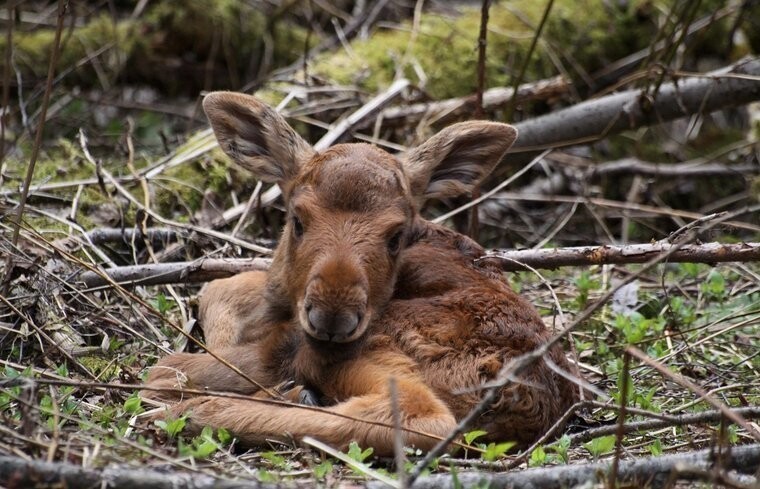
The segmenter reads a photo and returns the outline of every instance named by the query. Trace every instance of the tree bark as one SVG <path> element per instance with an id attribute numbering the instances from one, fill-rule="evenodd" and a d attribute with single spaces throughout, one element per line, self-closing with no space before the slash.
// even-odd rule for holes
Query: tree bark
<path id="1" fill-rule="evenodd" d="M 636 128 L 668 121 L 698 113 L 707 113 L 724 108 L 741 105 L 760 99 L 760 58 L 755 57 L 741 61 L 731 66 L 699 76 L 685 76 L 672 83 L 662 84 L 656 93 L 647 98 L 643 90 L 630 90 L 583 102 L 559 111 L 515 124 L 519 132 L 518 138 L 506 159 L 513 162 L 523 161 L 531 155 L 517 155 L 513 153 L 530 153 L 543 149 L 584 143 L 601 139 L 609 135 Z"/>
<path id="2" fill-rule="evenodd" d="M 7 456 L 0 456 L 0 486 L 10 489 L 21 489 L 33 487 L 64 487 L 70 489 L 85 489 L 105 487 L 112 489 L 129 489 L 137 487 L 148 489 L 226 489 L 279 487 L 273 484 L 264 484 L 254 481 L 225 481 L 202 473 L 180 472 L 169 473 L 132 467 L 108 467 L 102 470 L 88 469 L 67 463 L 53 463 L 34 460 L 28 460 Z"/>
<path id="3" fill-rule="evenodd" d="M 552 269 L 563 266 L 586 266 L 596 264 L 626 264 L 647 262 L 658 254 L 667 253 L 673 244 L 664 242 L 618 246 L 609 245 L 529 250 L 491 250 L 482 260 L 497 260 L 500 267 L 505 271 L 515 271 L 529 268 Z M 242 272 L 254 270 L 267 270 L 272 262 L 269 258 L 248 259 L 208 259 L 190 262 L 127 266 L 104 270 L 110 279 L 123 285 L 154 285 L 172 283 L 198 283 L 231 276 Z M 686 244 L 670 256 L 668 262 L 715 263 L 733 261 L 760 261 L 760 243 L 724 244 L 720 243 Z M 87 271 L 81 275 L 81 280 L 88 288 L 106 285 L 110 282 L 94 271 Z"/>
<path id="4" fill-rule="evenodd" d="M 379 114 L 384 126 L 411 126 L 416 124 L 424 118 L 442 124 L 464 118 L 473 112 L 476 106 L 476 94 L 467 96 L 426 103 L 419 103 L 386 108 Z M 544 80 L 522 84 L 518 88 L 516 97 L 518 103 L 522 103 L 535 100 L 545 100 L 569 94 L 571 85 L 562 75 Z M 511 101 L 514 96 L 514 90 L 510 87 L 494 87 L 483 92 L 483 110 L 487 112 L 503 107 Z M 374 119 L 369 119 L 357 125 L 357 128 L 364 129 L 371 127 L 375 123 Z"/>
<path id="5" fill-rule="evenodd" d="M 204 474 L 181 472 L 168 473 L 130 467 L 108 467 L 104 469 L 87 469 L 70 464 L 27 460 L 9 456 L 0 456 L 0 485 L 12 489 L 47 486 L 59 486 L 74 489 L 97 487 L 107 487 L 114 489 L 140 487 L 148 489 L 231 489 L 288 487 L 281 483 L 276 485 L 250 481 L 227 481 Z M 682 454 L 622 461 L 618 471 L 618 481 L 658 488 L 663 487 L 672 479 L 706 479 L 700 473 L 727 478 L 726 470 L 733 470 L 745 474 L 750 474 L 760 468 L 760 444 L 732 447 L 730 452 L 715 455 L 711 449 Z M 513 487 L 550 489 L 576 486 L 582 484 L 604 482 L 610 466 L 610 460 L 596 463 L 550 467 L 503 473 L 461 473 L 457 476 L 458 485 L 451 474 L 433 475 L 418 479 L 413 485 L 413 489 L 468 487 L 482 487 L 482 482 L 487 481 L 489 487 L 496 489 Z M 380 482 L 371 482 L 366 485 L 371 489 L 378 489 L 388 487 Z"/>
<path id="6" fill-rule="evenodd" d="M 611 459 L 602 462 L 586 464 L 560 466 L 505 473 L 459 473 L 458 478 L 459 484 L 455 483 L 451 475 L 433 475 L 420 479 L 413 484 L 412 489 L 470 487 L 482 487 L 485 481 L 490 489 L 512 488 L 519 487 L 525 489 L 541 488 L 548 489 L 584 486 L 605 482 L 611 465 Z M 645 458 L 621 461 L 618 471 L 617 482 L 624 482 L 632 487 L 647 487 L 658 488 L 667 486 L 671 478 L 692 480 L 701 478 L 694 469 L 703 472 L 712 470 L 715 460 L 712 451 L 708 449 L 696 452 L 658 457 Z M 756 444 L 732 448 L 730 453 L 719 454 L 720 463 L 714 464 L 723 469 L 721 473 L 725 476 L 725 470 L 735 470 L 749 475 L 760 467 L 760 445 Z M 367 485 L 372 489 L 380 489 L 381 485 L 373 482 Z"/>

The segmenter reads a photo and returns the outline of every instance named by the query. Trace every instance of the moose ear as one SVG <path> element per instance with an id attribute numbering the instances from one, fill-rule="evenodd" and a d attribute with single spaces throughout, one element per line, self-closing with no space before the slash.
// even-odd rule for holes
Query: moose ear
<path id="1" fill-rule="evenodd" d="M 512 126 L 506 124 L 483 121 L 471 121 L 455 124 L 444 129 L 421 145 L 406 154 L 403 163 L 410 180 L 412 193 L 420 205 L 429 199 L 452 197 L 470 192 L 491 173 L 502 157 L 517 139 L 517 130 Z"/>
<path id="2" fill-rule="evenodd" d="M 281 183 L 288 181 L 297 174 L 299 165 L 310 158 L 315 153 L 310 145 L 300 137 L 278 113 L 255 97 L 240 93 L 228 92 L 212 92 L 203 99 L 203 108 L 223 151 L 235 161 L 263 181 Z"/>

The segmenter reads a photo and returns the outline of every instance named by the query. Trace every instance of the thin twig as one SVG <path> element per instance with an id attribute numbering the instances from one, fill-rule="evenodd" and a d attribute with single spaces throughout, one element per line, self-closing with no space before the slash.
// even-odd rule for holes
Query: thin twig
<path id="1" fill-rule="evenodd" d="M 513 88 L 513 93 L 517 93 L 517 90 L 523 79 L 542 31 L 547 22 L 554 0 L 548 0 L 541 19 L 533 37 L 529 48 L 524 59 L 518 75 L 514 77 Z M 512 120 L 516 106 L 517 98 L 513 97 L 507 110 L 506 115 L 506 120 Z"/>
<path id="2" fill-rule="evenodd" d="M 722 411 L 715 410 L 679 415 L 663 415 L 659 418 L 626 423 L 623 427 L 623 434 L 627 434 L 661 429 L 676 426 L 686 426 L 704 423 L 716 423 L 725 417 Z M 603 436 L 615 434 L 619 429 L 618 423 L 592 428 L 569 436 L 572 444 L 582 443 Z M 753 407 L 731 408 L 734 413 L 746 419 L 760 419 L 760 406 Z"/>
<path id="3" fill-rule="evenodd" d="M 10 109 L 9 104 L 10 90 L 11 64 L 13 49 L 13 30 L 15 22 L 15 5 L 13 1 L 9 1 L 7 5 L 8 15 L 8 24 L 6 36 L 5 60 L 3 72 L 2 106 L 0 116 L 0 168 L 5 158 L 5 130 L 10 118 Z M 0 184 L 2 181 L 2 176 L 0 176 Z"/>
<path id="4" fill-rule="evenodd" d="M 734 411 L 714 397 L 710 395 L 702 388 L 682 375 L 673 372 L 659 362 L 651 358 L 633 346 L 628 346 L 626 351 L 664 376 L 669 378 L 678 384 L 696 394 L 703 400 L 718 410 L 729 419 L 747 431 L 750 436 L 759 441 L 760 441 L 760 431 L 747 422 L 742 416 Z"/>
<path id="5" fill-rule="evenodd" d="M 59 56 L 61 35 L 63 27 L 66 10 L 68 6 L 68 0 L 58 0 L 57 21 L 51 56 L 48 67 L 47 80 L 43 97 L 33 148 L 22 189 L 20 200 L 13 225 L 12 246 L 17 247 L 22 219 L 37 159 L 41 148 L 43 135 L 55 72 Z M 8 255 L 6 262 L 6 271 L 8 271 L 3 288 L 6 292 L 12 276 L 10 272 L 12 265 L 12 255 Z M 12 46 L 8 44 L 7 51 L 11 50 Z"/>

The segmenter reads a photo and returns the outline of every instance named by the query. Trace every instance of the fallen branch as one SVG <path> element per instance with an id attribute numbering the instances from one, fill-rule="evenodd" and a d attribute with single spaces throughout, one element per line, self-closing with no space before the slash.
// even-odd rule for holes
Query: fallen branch
<path id="1" fill-rule="evenodd" d="M 630 90 L 582 102 L 568 108 L 515 124 L 519 132 L 518 138 L 506 159 L 515 162 L 525 159 L 512 153 L 531 152 L 595 141 L 613 134 L 651 124 L 656 124 L 699 113 L 707 113 L 723 108 L 741 105 L 760 99 L 760 58 L 746 59 L 726 68 L 700 75 L 683 76 L 675 82 L 661 85 L 659 91 L 650 98 L 644 98 L 642 90 Z"/>
<path id="2" fill-rule="evenodd" d="M 760 165 L 754 164 L 747 164 L 729 165 L 718 163 L 711 163 L 701 160 L 678 163 L 654 163 L 640 160 L 636 158 L 625 158 L 620 160 L 605 162 L 591 168 L 590 172 L 591 176 L 595 176 L 627 173 L 656 176 L 688 177 L 689 176 L 736 176 L 744 174 L 755 174 L 760 173 Z"/>
<path id="3" fill-rule="evenodd" d="M 182 262 L 128 266 L 109 269 L 103 271 L 114 282 L 127 286 L 170 284 L 175 283 L 193 283 L 206 282 L 217 279 L 229 277 L 242 272 L 258 270 L 268 270 L 272 259 L 262 258 L 254 258 L 252 259 L 205 259 L 192 262 Z M 87 287 L 93 288 L 108 285 L 108 281 L 96 272 L 88 271 L 82 274 L 81 279 Z"/>
<path id="4" fill-rule="evenodd" d="M 468 96 L 432 102 L 390 107 L 382 111 L 379 116 L 385 126 L 413 125 L 424 119 L 430 120 L 436 123 L 441 124 L 466 117 L 474 111 L 477 104 L 477 95 L 469 95 Z M 497 87 L 486 90 L 483 94 L 482 104 L 485 112 L 491 111 L 504 107 L 514 99 L 518 104 L 536 100 L 545 100 L 562 96 L 569 93 L 571 85 L 562 75 L 547 79 L 523 84 L 518 87 L 516 97 L 512 87 Z M 374 119 L 365 121 L 356 127 L 366 129 L 375 123 Z"/>
<path id="5" fill-rule="evenodd" d="M 605 264 L 623 264 L 644 263 L 658 255 L 668 253 L 674 245 L 670 243 L 653 243 L 621 246 L 610 245 L 529 250 L 490 250 L 482 260 L 496 259 L 504 271 L 526 270 L 526 266 L 537 269 L 552 269 L 564 266 L 583 266 Z M 263 258 L 248 259 L 207 259 L 189 262 L 127 266 L 103 270 L 112 280 L 123 285 L 154 285 L 172 283 L 197 283 L 231 276 L 242 272 L 254 270 L 268 270 L 271 260 Z M 713 263 L 736 261 L 742 262 L 760 261 L 760 243 L 723 244 L 714 242 L 702 244 L 684 244 L 668 258 L 668 262 Z M 108 284 L 106 280 L 94 272 L 89 271 L 82 274 L 81 279 L 88 287 L 98 287 Z"/>
<path id="6" fill-rule="evenodd" d="M 121 242 L 127 243 L 136 242 L 141 242 L 147 239 L 153 246 L 175 241 L 181 237 L 186 237 L 191 234 L 184 229 L 164 228 L 158 227 L 156 228 L 148 228 L 144 230 L 137 228 L 98 228 L 87 232 L 87 236 L 92 244 L 116 243 Z M 69 241 L 73 238 L 63 238 L 60 242 Z"/>
<path id="7" fill-rule="evenodd" d="M 486 258 L 494 257 L 502 260 L 502 267 L 505 271 L 524 270 L 523 264 L 534 268 L 551 269 L 563 266 L 580 266 L 608 264 L 622 264 L 645 263 L 657 255 L 667 253 L 674 245 L 670 243 L 659 242 L 654 243 L 619 246 L 612 245 L 526 250 L 498 250 L 489 252 Z M 760 261 L 760 243 L 725 244 L 713 242 L 701 244 L 684 244 L 668 258 L 668 262 L 711 263 L 738 261 Z"/>
<path id="8" fill-rule="evenodd" d="M 167 473 L 132 467 L 108 467 L 102 470 L 88 469 L 75 465 L 64 463 L 53 463 L 34 460 L 28 460 L 7 456 L 0 456 L 0 486 L 11 488 L 40 487 L 65 487 L 71 489 L 106 487 L 114 489 L 139 487 L 149 489 L 175 489 L 186 488 L 201 489 L 208 488 L 221 489 L 277 487 L 256 482 L 241 482 L 225 481 L 202 473 L 182 472 Z"/>
<path id="9" fill-rule="evenodd" d="M 753 474 L 760 466 L 760 444 L 733 447 L 730 452 L 717 454 L 719 463 L 715 464 L 716 455 L 713 449 L 681 454 L 621 461 L 618 470 L 617 482 L 633 487 L 666 487 L 673 477 L 678 480 L 704 480 L 704 473 L 723 476 L 725 480 L 733 479 L 724 471 L 735 470 L 744 474 Z M 459 473 L 456 483 L 451 475 L 433 475 L 418 479 L 413 485 L 413 489 L 467 487 L 483 487 L 484 483 L 492 489 L 520 487 L 550 489 L 580 486 L 587 487 L 594 484 L 606 483 L 612 460 L 602 462 L 576 465 L 569 465 L 493 474 L 489 473 Z M 381 484 L 371 483 L 367 485 L 371 489 L 381 489 Z"/>
<path id="10" fill-rule="evenodd" d="M 624 434 L 648 430 L 654 430 L 674 426 L 681 426 L 692 425 L 702 423 L 716 423 L 721 421 L 725 416 L 719 410 L 709 411 L 679 415 L 667 415 L 668 419 L 652 419 L 634 422 L 630 422 L 623 425 Z M 619 426 L 613 424 L 589 429 L 569 436 L 572 444 L 582 443 L 599 437 L 614 434 Z M 756 419 L 760 418 L 760 407 L 745 407 L 731 410 L 745 419 Z"/>

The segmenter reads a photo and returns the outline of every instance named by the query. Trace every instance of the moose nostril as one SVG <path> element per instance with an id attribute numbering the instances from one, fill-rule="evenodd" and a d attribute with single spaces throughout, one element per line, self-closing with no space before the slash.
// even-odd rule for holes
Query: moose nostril
<path id="1" fill-rule="evenodd" d="M 319 310 L 314 308 L 310 305 L 306 307 L 306 311 L 308 320 L 308 324 L 312 331 L 316 331 L 321 329 L 322 324 L 322 315 Z"/>
<path id="2" fill-rule="evenodd" d="M 329 341 L 348 337 L 354 333 L 363 319 L 363 312 L 351 310 L 326 310 L 320 307 L 305 307 L 308 331 Z"/>

